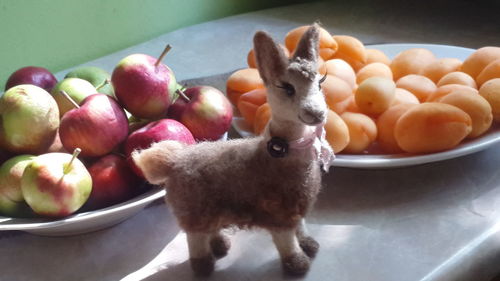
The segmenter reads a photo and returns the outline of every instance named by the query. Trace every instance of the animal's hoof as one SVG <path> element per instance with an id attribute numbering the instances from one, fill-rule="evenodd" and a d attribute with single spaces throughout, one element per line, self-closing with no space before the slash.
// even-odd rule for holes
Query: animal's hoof
<path id="1" fill-rule="evenodd" d="M 299 253 L 283 258 L 282 261 L 283 269 L 285 273 L 291 275 L 295 276 L 299 276 L 303 275 L 307 273 L 310 267 L 310 258 L 306 255 L 303 253 Z"/>
<path id="2" fill-rule="evenodd" d="M 213 255 L 217 258 L 221 258 L 227 255 L 228 251 L 230 248 L 231 244 L 229 239 L 226 235 L 218 234 L 212 238 L 210 242 L 210 246 L 212 250 Z"/>
<path id="3" fill-rule="evenodd" d="M 304 237 L 299 240 L 299 244 L 302 249 L 308 257 L 313 258 L 315 257 L 319 249 L 319 244 L 316 240 L 309 236 L 305 236 L 307 237 Z"/>
<path id="4" fill-rule="evenodd" d="M 214 257 L 211 255 L 206 257 L 198 258 L 190 258 L 190 260 L 191 266 L 196 275 L 204 277 L 208 276 L 212 273 L 214 269 L 215 261 Z"/>

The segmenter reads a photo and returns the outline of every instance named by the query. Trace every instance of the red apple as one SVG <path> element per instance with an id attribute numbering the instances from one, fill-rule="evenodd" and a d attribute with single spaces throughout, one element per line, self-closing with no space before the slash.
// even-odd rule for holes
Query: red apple
<path id="1" fill-rule="evenodd" d="M 174 140 L 189 144 L 194 144 L 195 142 L 193 135 L 191 133 L 184 125 L 177 121 L 172 119 L 162 119 L 157 121 L 152 122 L 130 134 L 125 143 L 125 153 L 129 164 L 136 174 L 143 178 L 144 177 L 141 171 L 132 160 L 130 156 L 135 149 L 144 149 L 150 147 L 153 143 L 165 140 Z"/>
<path id="2" fill-rule="evenodd" d="M 114 99 L 104 94 L 93 94 L 84 99 L 80 107 L 74 104 L 76 108 L 69 111 L 62 117 L 59 132 L 60 137 L 63 147 L 68 151 L 72 151 L 77 147 L 81 148 L 81 155 L 89 157 L 101 156 L 110 153 L 113 149 L 127 138 L 128 132 L 128 121 L 124 111 Z"/>
<path id="3" fill-rule="evenodd" d="M 86 208 L 93 210 L 106 207 L 123 202 L 137 195 L 140 187 L 141 179 L 132 171 L 124 157 L 112 154 L 110 154 L 101 158 L 91 165 L 88 170 L 92 178 L 92 191 L 86 204 Z"/>
<path id="4" fill-rule="evenodd" d="M 134 54 L 126 57 L 119 62 L 113 71 L 111 79 L 115 91 L 115 95 L 124 108 L 136 117 L 148 119 L 155 119 L 160 118 L 166 115 L 168 108 L 171 103 L 171 95 L 175 92 L 177 85 L 173 71 L 167 66 L 161 62 L 161 59 L 168 50 L 168 46 L 167 48 L 159 59 L 143 54 Z"/>
<path id="5" fill-rule="evenodd" d="M 42 88 L 49 92 L 50 92 L 57 82 L 56 77 L 48 70 L 46 68 L 33 66 L 28 66 L 19 69 L 12 73 L 8 79 L 5 86 L 5 92 L 9 89 L 14 86 L 25 84 L 31 84 Z"/>
<path id="6" fill-rule="evenodd" d="M 233 113 L 231 104 L 224 94 L 216 88 L 209 86 L 198 86 L 187 88 L 183 93 L 170 108 L 168 116 L 178 120 L 188 128 L 197 140 L 218 140 L 227 132 L 231 125 Z"/>

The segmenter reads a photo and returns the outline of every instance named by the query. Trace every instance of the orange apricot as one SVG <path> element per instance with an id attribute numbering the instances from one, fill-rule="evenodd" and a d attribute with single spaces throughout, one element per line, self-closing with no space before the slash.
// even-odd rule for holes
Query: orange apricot
<path id="1" fill-rule="evenodd" d="M 402 115 L 397 121 L 394 130 L 394 135 L 398 145 L 406 152 L 415 153 L 426 153 L 437 152 L 453 148 L 461 142 L 472 130 L 472 122 L 470 116 L 462 110 L 457 107 L 447 104 L 430 102 L 432 103 L 422 103 L 411 108 Z"/>
<path id="2" fill-rule="evenodd" d="M 366 64 L 367 57 L 363 43 L 361 41 L 354 37 L 346 35 L 336 35 L 332 37 L 338 44 L 338 48 L 333 57 L 338 59 L 342 59 L 345 61 L 356 71 L 358 70 Z"/>
<path id="3" fill-rule="evenodd" d="M 495 122 L 500 122 L 500 78 L 497 78 L 489 80 L 482 85 L 479 90 L 479 94 L 486 99 L 492 108 L 492 112 Z"/>
<path id="4" fill-rule="evenodd" d="M 469 75 L 464 72 L 458 71 L 454 71 L 456 72 L 451 72 L 445 75 L 438 81 L 437 86 L 441 86 L 449 84 L 459 84 L 471 87 L 477 89 L 477 85 L 473 78 Z"/>
<path id="5" fill-rule="evenodd" d="M 398 80 L 400 78 L 409 74 L 420 74 L 429 64 L 434 62 L 436 58 L 430 50 L 422 48 L 412 48 L 403 51 L 397 54 L 392 61 L 390 65 L 392 72 L 393 72 L 394 80 Z"/>
<path id="6" fill-rule="evenodd" d="M 366 63 L 367 64 L 378 62 L 383 63 L 387 65 L 390 65 L 391 61 L 384 52 L 381 51 L 377 49 L 372 49 L 366 48 L 365 51 L 367 56 Z"/>
<path id="7" fill-rule="evenodd" d="M 400 88 L 396 88 L 395 91 L 395 97 L 391 106 L 392 107 L 396 105 L 403 104 L 419 104 L 420 102 L 416 96 L 409 91 L 405 89 Z"/>
<path id="8" fill-rule="evenodd" d="M 371 118 L 364 114 L 360 113 L 345 112 L 339 116 L 341 116 L 348 128 L 349 132 L 349 142 L 342 152 L 356 154 L 361 153 L 367 149 L 373 142 L 377 136 L 377 127 L 375 123 Z"/>
<path id="9" fill-rule="evenodd" d="M 379 62 L 377 62 L 373 63 L 367 64 L 360 69 L 356 74 L 356 81 L 359 85 L 360 84 L 366 79 L 370 77 L 383 77 L 392 80 L 393 78 L 392 72 L 389 66 L 383 63 Z"/>
<path id="10" fill-rule="evenodd" d="M 486 66 L 478 75 L 476 78 L 476 81 L 479 87 L 487 81 L 496 78 L 500 78 L 500 59 L 496 59 L 498 60 L 493 61 Z"/>
<path id="11" fill-rule="evenodd" d="M 449 85 L 444 85 L 437 88 L 435 92 L 428 96 L 426 102 L 436 102 L 440 100 L 443 97 L 453 92 L 459 91 L 464 92 L 471 94 L 478 94 L 478 90 L 471 87 L 459 84 L 447 84 Z"/>
<path id="12" fill-rule="evenodd" d="M 226 92 L 228 97 L 230 101 L 233 105 L 237 105 L 239 97 L 244 93 L 248 92 L 252 90 L 257 89 L 264 88 L 263 82 L 257 69 L 253 68 L 247 68 L 238 70 L 231 74 L 228 79 L 226 85 Z"/>
<path id="13" fill-rule="evenodd" d="M 271 118 L 271 108 L 268 103 L 265 103 L 260 106 L 259 106 L 257 110 L 254 118 L 254 122 L 253 126 L 254 134 L 259 135 L 261 135 L 266 127 L 268 123 Z"/>
<path id="14" fill-rule="evenodd" d="M 338 114 L 331 110 L 328 110 L 327 115 L 327 120 L 324 126 L 326 134 L 325 138 L 333 149 L 334 153 L 338 153 L 342 151 L 348 144 L 350 139 L 349 138 L 349 130 L 346 124 L 342 118 Z"/>
<path id="15" fill-rule="evenodd" d="M 420 102 L 425 102 L 429 95 L 430 95 L 436 91 L 436 85 L 428 78 L 424 76 L 415 74 L 409 74 L 398 79 L 396 83 L 396 87 L 405 89 L 409 91 L 417 97 Z"/>
<path id="16" fill-rule="evenodd" d="M 458 71 L 462 65 L 462 61 L 456 58 L 440 58 L 442 59 L 437 59 L 426 66 L 423 70 L 421 74 L 427 77 L 436 83 L 445 75 L 451 72 Z"/>
<path id="17" fill-rule="evenodd" d="M 468 74 L 473 78 L 476 79 L 483 69 L 490 63 L 495 60 L 500 59 L 500 47 L 487 46 L 478 49 L 475 51 L 464 60 L 460 70 Z"/>
<path id="18" fill-rule="evenodd" d="M 339 114 L 343 112 L 336 105 L 344 101 L 352 95 L 352 90 L 348 84 L 343 80 L 335 76 L 327 75 L 325 81 L 321 85 L 322 90 L 325 96 L 326 102 L 329 108 L 335 111 Z"/>
<path id="19" fill-rule="evenodd" d="M 492 123 L 493 117 L 492 113 L 492 109 L 490 105 L 487 100 L 480 95 L 472 95 L 468 93 L 462 92 L 456 92 L 447 95 L 439 100 L 439 102 L 452 105 L 457 107 L 461 109 L 469 115 L 471 119 L 472 123 L 472 129 L 467 136 L 469 138 L 474 138 L 479 136 L 485 132 L 489 129 Z"/>
<path id="20" fill-rule="evenodd" d="M 326 61 L 325 64 L 326 69 L 326 73 L 330 75 L 336 76 L 342 79 L 349 84 L 353 90 L 356 86 L 356 75 L 353 69 L 348 63 L 343 60 L 339 59 L 332 59 Z"/>
<path id="21" fill-rule="evenodd" d="M 325 60 L 332 58 L 333 54 L 337 51 L 338 47 L 337 43 L 332 37 L 330 33 L 324 29 L 325 28 L 320 27 L 319 40 L 319 55 Z M 291 55 L 295 50 L 299 41 L 303 34 L 310 26 L 300 26 L 288 32 L 285 37 L 285 44 Z"/>
<path id="22" fill-rule="evenodd" d="M 377 141 L 380 147 L 384 152 L 393 154 L 403 152 L 403 150 L 398 144 L 394 135 L 394 130 L 396 123 L 403 114 L 416 104 L 412 104 L 406 103 L 392 106 L 378 117 L 376 121 L 377 129 L 378 132 L 377 137 Z"/>
<path id="23" fill-rule="evenodd" d="M 247 59 L 247 63 L 250 68 L 257 68 L 257 67 L 254 50 L 253 48 L 248 52 Z M 282 44 L 278 44 L 281 48 L 286 56 L 289 57 L 290 55 L 290 54 L 287 48 L 283 45 Z"/>
<path id="24" fill-rule="evenodd" d="M 355 93 L 355 101 L 360 110 L 364 113 L 370 115 L 378 115 L 388 109 L 392 103 L 394 99 L 396 86 L 394 82 L 389 79 L 381 77 L 370 77 L 362 82 L 357 89 Z"/>
<path id="25" fill-rule="evenodd" d="M 244 119 L 246 123 L 250 126 L 254 124 L 255 117 L 258 107 L 267 102 L 267 93 L 265 88 L 263 89 L 256 89 L 248 92 L 241 95 L 238 101 L 237 107 L 241 115 Z"/>

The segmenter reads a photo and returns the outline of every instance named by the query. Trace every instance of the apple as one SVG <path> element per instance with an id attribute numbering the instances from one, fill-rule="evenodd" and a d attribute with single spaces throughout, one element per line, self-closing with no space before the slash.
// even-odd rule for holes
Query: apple
<path id="1" fill-rule="evenodd" d="M 173 118 L 179 121 L 189 129 L 197 140 L 218 140 L 230 129 L 233 114 L 232 105 L 223 93 L 214 87 L 208 86 L 196 86 L 187 88 L 170 108 L 168 116 Z"/>
<path id="2" fill-rule="evenodd" d="M 91 194 L 85 206 L 85 209 L 93 210 L 111 206 L 111 205 L 123 202 L 137 195 L 139 192 L 141 180 L 131 169 L 123 156 L 112 154 L 110 154 L 100 158 L 89 167 L 88 170 L 92 178 L 93 185 Z"/>
<path id="3" fill-rule="evenodd" d="M 25 84 L 12 87 L 0 98 L 0 147 L 14 153 L 21 153 L 36 154 L 44 152 L 53 142 L 60 123 L 59 118 L 59 112 L 57 104 L 53 97 L 45 90 L 37 86 Z"/>
<path id="4" fill-rule="evenodd" d="M 66 74 L 65 78 L 78 78 L 83 79 L 91 83 L 97 90 L 97 92 L 105 94 L 114 97 L 114 91 L 113 86 L 109 82 L 112 76 L 108 72 L 103 69 L 97 67 L 91 66 L 84 66 L 75 69 Z"/>
<path id="5" fill-rule="evenodd" d="M 98 93 L 97 89 L 89 82 L 83 79 L 77 78 L 66 78 L 59 82 L 53 89 L 51 93 L 58 105 L 61 118 L 66 112 L 74 108 L 73 107 L 72 103 L 67 100 L 61 93 L 62 90 L 67 93 L 77 104 L 81 104 L 81 103 L 87 96 Z"/>
<path id="6" fill-rule="evenodd" d="M 36 156 L 24 154 L 22 155 L 15 156 L 4 162 L 0 167 L 0 214 L 16 217 L 21 217 L 26 215 L 27 206 L 24 200 L 21 189 L 21 179 L 25 168 Z"/>
<path id="7" fill-rule="evenodd" d="M 77 211 L 86 201 L 91 193 L 92 185 L 92 178 L 88 171 L 82 162 L 77 158 L 79 151 L 78 148 L 72 155 L 67 153 L 48 153 L 40 155 L 33 159 L 26 167 L 21 179 L 21 187 L 22 193 L 26 202 L 34 212 L 40 215 L 54 217 L 62 217 L 67 216 Z"/>
<path id="8" fill-rule="evenodd" d="M 153 143 L 165 140 L 174 140 L 182 142 L 186 144 L 195 144 L 195 139 L 191 133 L 184 125 L 177 121 L 172 119 L 163 119 L 152 122 L 130 134 L 125 142 L 124 149 L 129 164 L 133 171 L 142 178 L 144 178 L 142 171 L 138 168 L 130 157 L 133 151 L 139 149 L 144 149 L 150 147 Z"/>
<path id="9" fill-rule="evenodd" d="M 68 151 L 72 151 L 78 147 L 82 149 L 81 155 L 91 157 L 102 156 L 109 153 L 118 145 L 126 139 L 128 134 L 128 121 L 124 111 L 115 100 L 115 99 L 104 94 L 93 94 L 84 99 L 81 106 L 74 104 L 75 108 L 67 112 L 62 118 L 59 130 L 59 134 L 63 147 Z"/>
<path id="10" fill-rule="evenodd" d="M 118 100 L 124 107 L 128 111 L 133 115 L 139 118 L 148 119 L 157 119 L 165 116 L 171 101 L 171 96 L 178 87 L 173 71 L 160 61 L 169 49 L 168 45 L 161 56 L 157 59 L 145 54 L 133 54 L 126 57 L 118 63 L 112 73 L 111 80 L 115 90 L 115 94 Z"/>
<path id="11" fill-rule="evenodd" d="M 34 85 L 40 87 L 49 92 L 50 92 L 57 82 L 56 77 L 47 69 L 42 67 L 32 66 L 28 66 L 19 69 L 12 73 L 8 79 L 5 86 L 5 91 L 15 86 L 25 84 L 29 84 Z"/>

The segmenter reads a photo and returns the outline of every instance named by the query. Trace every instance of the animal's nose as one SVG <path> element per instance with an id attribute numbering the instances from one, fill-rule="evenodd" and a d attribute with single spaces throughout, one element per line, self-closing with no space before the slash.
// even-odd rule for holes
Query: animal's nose
<path id="1" fill-rule="evenodd" d="M 325 121 L 326 116 L 326 112 L 322 110 L 314 109 L 304 109 L 302 113 L 302 114 L 299 115 L 300 119 L 305 123 L 309 125 L 317 125 Z"/>

